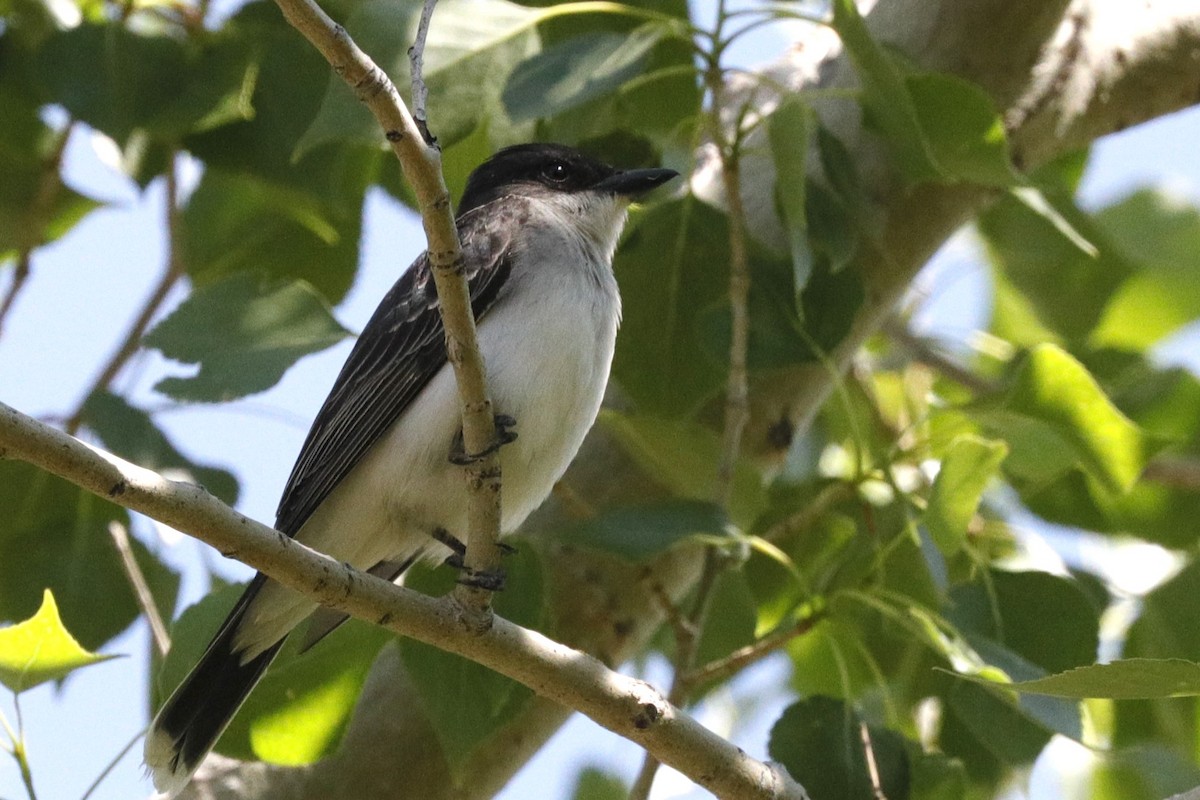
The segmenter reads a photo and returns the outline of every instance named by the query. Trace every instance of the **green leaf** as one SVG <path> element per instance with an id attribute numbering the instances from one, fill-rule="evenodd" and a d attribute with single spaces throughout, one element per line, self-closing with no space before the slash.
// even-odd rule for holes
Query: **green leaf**
<path id="1" fill-rule="evenodd" d="M 487 121 L 493 134 L 499 136 L 510 129 L 499 99 L 514 65 L 537 52 L 539 47 L 535 26 L 548 12 L 500 0 L 447 0 L 433 17 L 427 39 L 424 73 L 430 96 L 438 101 L 430 105 L 430 126 L 444 147 L 455 143 Z M 421 4 L 409 1 L 367 0 L 356 7 L 345 23 L 349 33 L 406 95 L 411 83 L 407 50 L 412 41 Z M 302 157 L 320 144 L 338 142 L 379 145 L 383 139 L 379 125 L 338 75 L 330 76 L 319 110 L 296 147 L 295 157 Z"/>
<path id="2" fill-rule="evenodd" d="M 615 436 L 625 450 L 652 479 L 666 486 L 677 496 L 706 503 L 712 498 L 721 449 L 720 439 L 716 433 L 695 423 L 660 419 L 642 415 L 627 415 L 605 408 L 597 420 Z M 729 512 L 732 522 L 746 530 L 765 506 L 765 494 L 761 473 L 744 460 L 739 460 L 735 466 Z M 694 516 L 692 522 L 700 521 Z"/>
<path id="3" fill-rule="evenodd" d="M 940 469 L 932 487 L 924 521 L 939 549 L 947 555 L 955 553 L 965 542 L 968 524 L 976 512 L 982 495 L 1009 451 L 1003 442 L 983 439 L 972 435 L 963 435 L 952 442 L 943 457 Z"/>
<path id="4" fill-rule="evenodd" d="M 1068 698 L 1151 699 L 1178 697 L 1190 697 L 1200 695 L 1200 664 L 1182 659 L 1156 659 L 1134 658 L 1080 667 L 1034 680 L 1018 681 L 1000 684 L 1007 688 L 1022 692 Z M 982 678 L 971 678 L 982 682 Z"/>
<path id="5" fill-rule="evenodd" d="M 319 192 L 209 167 L 181 213 L 181 256 L 195 285 L 206 286 L 229 276 L 247 273 L 264 274 L 270 278 L 305 280 L 333 303 L 344 295 L 352 281 L 359 254 L 358 244 L 361 228 L 361 194 L 344 209 Z"/>
<path id="6" fill-rule="evenodd" d="M 197 465 L 181 454 L 157 426 L 147 412 L 131 405 L 121 397 L 107 392 L 100 392 L 87 399 L 84 408 L 83 423 L 101 439 L 107 449 L 140 466 L 160 472 L 167 470 L 182 470 L 185 474 L 182 478 L 199 484 L 231 506 L 237 501 L 239 486 L 232 472 L 219 468 Z"/>
<path id="7" fill-rule="evenodd" d="M 775 172 L 775 198 L 784 227 L 788 234 L 793 270 L 793 285 L 798 293 L 807 285 L 813 267 L 808 232 L 806 198 L 807 173 L 806 164 L 813 134 L 812 113 L 808 106 L 797 98 L 791 96 L 778 106 L 768 119 L 767 130 Z"/>
<path id="8" fill-rule="evenodd" d="M 1151 190 L 1142 190 L 1096 213 L 1097 219 L 1122 255 L 1139 267 L 1114 293 L 1090 339 L 1093 345 L 1142 350 L 1200 317 L 1200 211 L 1190 204 Z"/>
<path id="9" fill-rule="evenodd" d="M 597 767 L 587 766 L 580 771 L 574 790 L 571 796 L 571 800 L 625 800 L 628 795 L 628 789 L 620 778 Z"/>
<path id="10" fill-rule="evenodd" d="M 1102 227 L 1077 207 L 1070 192 L 1054 186 L 1042 186 L 1039 195 L 1023 190 L 1011 193 L 979 216 L 977 224 L 987 246 L 989 258 L 1011 287 L 1019 293 L 1026 315 L 1033 315 L 1036 326 L 1044 326 L 1067 340 L 1084 341 L 1100 321 L 1115 291 L 1136 268 L 1111 245 Z M 1026 342 L 1032 337 L 1013 322 L 1005 330 L 1015 341 Z"/>
<path id="11" fill-rule="evenodd" d="M 989 96 L 979 87 L 956 76 L 929 73 L 905 76 L 904 82 L 929 153 L 945 178 L 990 186 L 1005 187 L 1014 185 L 1020 179 L 1011 163 L 1011 156 L 1003 123 Z"/>
<path id="12" fill-rule="evenodd" d="M 20 461 L 0 461 L 0 524 L 0 620 L 21 620 L 35 613 L 47 587 L 52 591 L 66 626 L 85 648 L 96 649 L 127 628 L 141 613 L 107 528 L 112 521 L 128 527 L 129 517 L 125 510 L 65 481 Z M 179 577 L 160 562 L 135 538 L 131 538 L 132 551 L 160 608 L 173 608 L 179 583 Z"/>
<path id="13" fill-rule="evenodd" d="M 293 636 L 222 735 L 215 750 L 232 758 L 260 760 L 289 765 L 309 764 L 335 751 L 347 726 L 368 673 L 382 647 L 395 638 L 388 631 L 352 618 L 305 653 L 298 653 L 303 638 Z M 155 677 L 153 703 L 156 708 L 195 666 L 211 639 L 246 587 L 240 584 L 223 587 L 187 609 L 171 627 L 172 646 Z"/>
<path id="14" fill-rule="evenodd" d="M 696 649 L 696 664 L 700 666 L 724 658 L 737 650 L 754 642 L 757 619 L 755 600 L 744 572 L 737 570 L 727 570 L 719 579 L 711 597 L 709 607 Z"/>
<path id="15" fill-rule="evenodd" d="M 973 413 L 987 429 L 1008 441 L 1013 450 L 1007 464 L 1014 473 L 1036 482 L 1048 480 L 1060 475 L 1068 465 L 1078 464 L 1111 493 L 1126 492 L 1135 484 L 1147 462 L 1163 445 L 1144 433 L 1114 406 L 1084 366 L 1056 345 L 1042 345 L 1033 349 L 1022 363 L 1009 390 L 997 401 L 982 402 Z"/>
<path id="16" fill-rule="evenodd" d="M 177 138 L 197 127 L 248 115 L 249 108 L 243 97 L 253 77 L 248 67 L 248 49 L 228 37 L 213 36 L 204 48 L 166 34 L 136 31 L 119 21 L 105 24 L 86 23 L 52 36 L 39 53 L 50 96 L 76 116 L 124 145 L 136 129 L 144 128 L 163 138 Z"/>
<path id="17" fill-rule="evenodd" d="M 853 0 L 833 0 L 833 26 L 839 35 L 857 71 L 863 86 L 861 100 L 868 124 L 872 125 L 882 134 L 895 155 L 898 167 L 909 180 L 914 182 L 941 179 L 943 174 L 931 151 L 904 77 L 893 61 L 871 36 Z"/>
<path id="18" fill-rule="evenodd" d="M 166 377 L 154 388 L 177 399 L 189 401 L 222 401 L 262 391 L 275 384 L 289 367 L 301 357 L 334 345 L 348 333 L 338 324 L 321 298 L 307 285 L 297 282 L 270 286 L 254 275 L 240 274 L 215 284 L 200 288 L 146 336 L 145 345 L 161 350 L 167 357 L 201 366 L 198 374 L 189 378 Z"/>
<path id="19" fill-rule="evenodd" d="M 586 33 L 551 45 L 517 65 L 510 75 L 502 97 L 508 116 L 517 123 L 552 116 L 571 110 L 594 98 L 610 93 L 642 72 L 651 48 L 672 32 L 660 22 L 646 24 L 628 33 Z"/>
<path id="20" fill-rule="evenodd" d="M 405 666 L 414 683 L 423 708 L 435 731 L 455 782 L 465 779 L 462 771 L 475 748 L 515 716 L 532 695 L 528 689 L 512 680 L 464 658 L 412 640 L 403 640 L 401 646 Z M 506 559 L 507 589 L 495 597 L 496 613 L 517 624 L 537 630 L 544 616 L 542 568 L 531 548 L 525 546 L 514 556 Z M 431 594 L 443 594 L 453 587 L 454 576 L 451 570 L 418 571 L 413 571 L 405 585 Z"/>
<path id="21" fill-rule="evenodd" d="M 693 539 L 698 535 L 726 537 L 728 523 L 723 512 L 715 504 L 691 500 L 662 502 L 650 505 L 609 509 L 569 527 L 561 533 L 564 541 L 612 553 L 635 562 L 647 561 L 680 543 Z"/>
<path id="22" fill-rule="evenodd" d="M 64 626 L 59 616 L 53 594 L 48 588 L 44 593 L 41 607 L 33 617 L 14 625 L 0 629 L 0 681 L 15 694 L 49 681 L 59 681 L 77 669 L 108 660 L 117 656 L 93 654 L 81 647 Z"/>
<path id="23" fill-rule="evenodd" d="M 241 744 L 247 741 L 253 757 L 273 763 L 288 765 L 308 764 L 335 752 L 349 722 L 370 669 L 383 646 L 395 639 L 390 632 L 360 620 L 350 620 L 303 654 L 296 654 L 300 636 L 287 646 L 240 710 L 237 719 L 223 735 L 224 745 L 232 755 L 242 752 Z"/>
<path id="24" fill-rule="evenodd" d="M 716 392 L 724 379 L 723 361 L 714 363 L 696 339 L 697 321 L 703 308 L 720 302 L 727 294 L 726 269 L 712 267 L 729 263 L 727 220 L 722 214 L 690 195 L 655 205 L 632 218 L 614 264 L 624 301 L 622 326 L 613 367 L 614 378 L 642 412 L 674 419 L 688 415 Z"/>
<path id="25" fill-rule="evenodd" d="M 1187 756 L 1156 745 L 1141 746 L 1102 753 L 1100 761 L 1092 771 L 1088 797 L 1092 800 L 1161 800 L 1165 798 L 1186 797 L 1200 782 L 1200 768 Z"/>
<path id="26" fill-rule="evenodd" d="M 771 758 L 783 764 L 794 779 L 804 786 L 812 800 L 872 800 L 876 797 L 865 751 L 862 722 L 853 710 L 840 701 L 829 697 L 817 696 L 798 701 L 786 709 L 772 728 L 768 748 Z M 891 798 L 908 798 L 910 783 L 910 766 L 903 738 L 886 728 L 867 726 L 875 770 L 884 796 Z"/>

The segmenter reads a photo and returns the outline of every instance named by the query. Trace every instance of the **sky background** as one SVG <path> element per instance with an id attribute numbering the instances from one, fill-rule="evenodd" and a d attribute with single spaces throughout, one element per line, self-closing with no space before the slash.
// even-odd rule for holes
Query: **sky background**
<path id="1" fill-rule="evenodd" d="M 106 142 L 80 128 L 71 139 L 64 168 L 69 185 L 110 203 L 88 217 L 62 241 L 36 252 L 34 272 L 0 338 L 0 400 L 31 415 L 60 415 L 73 409 L 101 363 L 107 359 L 162 270 L 165 258 L 161 183 L 143 193 L 105 164 Z M 79 671 L 60 690 L 45 685 L 23 695 L 21 704 L 35 783 L 41 800 L 76 800 L 117 753 L 146 726 L 148 629 L 140 622 L 103 649 L 127 657 Z M 216 406 L 190 406 L 162 413 L 156 418 L 179 448 L 196 461 L 234 467 L 242 486 L 241 511 L 267 523 L 308 426 L 352 344 L 348 341 L 295 365 L 275 388 L 244 401 Z M 1082 190 L 1085 205 L 1094 209 L 1148 184 L 1200 203 L 1199 111 L 1180 113 L 1103 140 L 1096 147 Z M 424 245 L 416 218 L 378 191 L 368 198 L 359 280 L 336 314 L 350 329 L 359 331 L 386 290 Z M 569 798 L 578 762 L 594 763 L 631 779 L 641 760 L 641 750 L 577 715 L 499 797 Z M 987 278 L 969 234 L 952 240 L 918 282 L 928 299 L 917 321 L 922 330 L 959 341 L 985 320 L 988 307 Z M 753 686 L 778 682 L 786 665 L 770 659 L 706 702 L 699 713 L 702 721 L 725 735 L 736 725 L 737 741 L 753 755 L 763 757 L 770 723 L 793 697 L 782 696 L 763 701 Z M 203 564 L 215 564 L 226 577 L 247 577 L 251 571 L 182 536 L 155 542 L 159 532 L 142 519 L 134 531 L 184 573 L 181 607 L 195 601 L 206 588 Z M 143 353 L 115 386 L 140 406 L 159 407 L 168 403 L 149 389 L 161 376 L 185 371 L 152 353 Z M 148 797 L 149 785 L 141 773 L 139 742 L 91 797 L 102 800 Z M 734 64 L 756 64 L 786 44 L 782 33 L 766 31 L 733 53 Z M 1195 330 L 1179 335 L 1160 351 L 1164 359 L 1198 365 Z M 26 796 L 13 760 L 0 753 L 0 800 L 18 800 Z M 707 796 L 664 771 L 656 787 L 655 798 Z M 1033 798 L 1059 797 L 1044 765 L 1038 767 Z M 652 663 L 649 678 L 662 686 L 670 679 L 664 665 Z M 10 696 L 2 696 L 0 710 L 11 721 L 15 719 Z M 198 176 L 193 165 L 185 171 L 185 187 Z M 177 287 L 168 306 L 187 294 Z"/>

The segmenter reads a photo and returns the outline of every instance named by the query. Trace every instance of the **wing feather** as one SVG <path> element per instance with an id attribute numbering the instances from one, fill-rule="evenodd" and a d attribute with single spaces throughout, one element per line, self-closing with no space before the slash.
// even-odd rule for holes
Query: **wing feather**
<path id="1" fill-rule="evenodd" d="M 284 490 L 277 512 L 276 528 L 292 537 L 320 504 L 404 412 L 446 362 L 444 333 L 428 258 L 423 254 L 390 289 L 362 332 L 311 427 Z M 510 272 L 508 232 L 517 230 L 519 221 L 508 218 L 524 210 L 510 198 L 503 206 L 490 205 L 473 209 L 457 219 L 473 311 L 477 321 L 484 316 L 503 287 Z"/>

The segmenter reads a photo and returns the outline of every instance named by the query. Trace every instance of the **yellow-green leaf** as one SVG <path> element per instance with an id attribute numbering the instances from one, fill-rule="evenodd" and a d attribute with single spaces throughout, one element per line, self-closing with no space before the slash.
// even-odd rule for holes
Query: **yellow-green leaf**
<path id="1" fill-rule="evenodd" d="M 16 694 L 46 682 L 61 679 L 76 669 L 111 659 L 116 656 L 94 654 L 81 647 L 63 625 L 52 593 L 46 589 L 41 607 L 33 617 L 20 623 L 0 630 L 0 682 Z"/>

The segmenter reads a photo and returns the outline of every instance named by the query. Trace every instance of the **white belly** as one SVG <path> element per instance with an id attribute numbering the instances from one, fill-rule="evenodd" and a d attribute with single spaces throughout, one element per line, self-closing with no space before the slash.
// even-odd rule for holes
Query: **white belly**
<path id="1" fill-rule="evenodd" d="M 480 323 L 479 332 L 494 409 L 515 419 L 517 439 L 501 449 L 502 489 L 502 533 L 512 532 L 544 500 L 568 466 L 596 418 L 607 383 L 620 315 L 619 295 L 609 269 L 574 266 L 536 275 L 514 273 L 509 282 L 528 280 L 524 286 L 508 285 Z M 467 494 L 464 469 L 449 462 L 453 442 L 461 427 L 460 407 L 452 369 L 447 364 L 438 372 L 405 413 L 330 494 L 297 533 L 296 540 L 363 570 L 385 560 L 400 561 L 419 554 L 444 558 L 448 551 L 429 536 L 439 528 L 464 541 L 467 537 Z M 314 603 L 269 581 L 251 607 L 239 647 L 250 646 L 250 656 L 281 638 L 316 607 Z M 520 304 L 510 302 L 514 289 L 522 297 Z"/>

